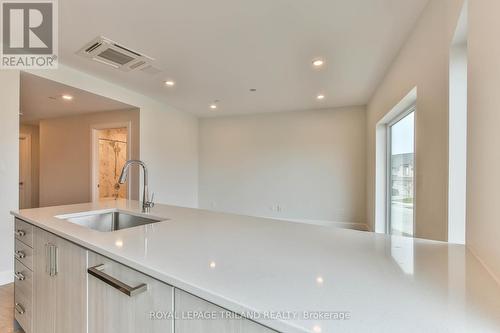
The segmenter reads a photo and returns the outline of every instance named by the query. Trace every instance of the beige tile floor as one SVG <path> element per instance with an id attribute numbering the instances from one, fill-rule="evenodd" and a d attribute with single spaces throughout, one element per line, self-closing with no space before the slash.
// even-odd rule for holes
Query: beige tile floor
<path id="1" fill-rule="evenodd" d="M 14 284 L 7 284 L 9 285 L 0 286 L 0 333 L 13 333 L 14 331 L 13 320 L 14 322 Z M 16 331 L 16 333 L 21 333 L 20 331 Z"/>

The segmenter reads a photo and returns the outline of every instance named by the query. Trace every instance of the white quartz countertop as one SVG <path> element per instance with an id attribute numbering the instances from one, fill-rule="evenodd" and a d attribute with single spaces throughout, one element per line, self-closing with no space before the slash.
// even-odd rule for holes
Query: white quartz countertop
<path id="1" fill-rule="evenodd" d="M 157 204 L 150 214 L 168 221 L 111 232 L 99 232 L 56 218 L 57 215 L 117 208 L 124 211 L 140 213 L 139 203 L 135 201 L 113 200 L 95 203 L 22 210 L 12 214 L 37 226 L 167 283 L 235 312 L 253 314 L 256 321 L 282 332 L 500 332 L 500 287 L 471 253 L 462 246 L 439 242 L 273 220 Z M 348 319 L 328 318 L 343 314 L 348 313 Z"/>

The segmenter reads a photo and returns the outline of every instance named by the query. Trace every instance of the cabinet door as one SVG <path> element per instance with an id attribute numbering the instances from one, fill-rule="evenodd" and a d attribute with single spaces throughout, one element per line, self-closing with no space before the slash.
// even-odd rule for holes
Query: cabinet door
<path id="1" fill-rule="evenodd" d="M 94 253 L 89 252 L 88 264 L 91 271 L 88 276 L 88 285 L 89 333 L 134 333 L 138 332 L 145 333 L 173 333 L 173 321 L 171 317 L 173 309 L 173 291 L 172 287 L 116 262 Z M 144 286 L 135 293 L 132 292 L 130 296 L 126 293 L 135 287 Z"/>
<path id="2" fill-rule="evenodd" d="M 86 272 L 87 262 L 87 250 L 61 238 L 57 237 L 56 241 L 57 255 L 57 263 L 55 279 L 56 285 L 55 308 L 56 314 L 55 333 L 87 333 L 87 276 Z"/>
<path id="3" fill-rule="evenodd" d="M 39 228 L 35 228 L 34 237 L 33 276 L 33 333 L 85 333 L 87 328 L 86 324 L 87 320 L 86 313 L 87 309 L 86 270 L 86 250 L 61 238 Z"/>
<path id="4" fill-rule="evenodd" d="M 54 277 L 49 275 L 49 267 L 50 265 L 48 249 L 49 244 L 55 245 L 57 240 L 55 236 L 38 228 L 35 227 L 33 243 L 33 333 L 55 333 L 56 303 L 56 281 Z"/>
<path id="5" fill-rule="evenodd" d="M 176 288 L 175 293 L 175 312 L 178 318 L 175 321 L 175 333 L 192 333 L 194 332 L 201 333 L 275 333 L 275 331 L 246 319 L 227 319 L 232 317 L 230 312 L 213 304 L 180 290 Z M 192 314 L 198 314 L 203 313 L 210 314 L 216 318 L 193 319 Z"/>

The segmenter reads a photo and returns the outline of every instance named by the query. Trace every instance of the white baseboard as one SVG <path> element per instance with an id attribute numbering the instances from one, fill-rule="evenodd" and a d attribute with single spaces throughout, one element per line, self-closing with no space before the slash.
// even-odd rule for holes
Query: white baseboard
<path id="1" fill-rule="evenodd" d="M 4 271 L 0 272 L 0 286 L 14 282 L 14 272 L 12 271 Z"/>
<path id="2" fill-rule="evenodd" d="M 348 222 L 341 222 L 322 220 L 300 219 L 296 219 L 276 217 L 265 217 L 268 218 L 280 220 L 297 223 L 301 223 L 308 224 L 325 226 L 345 229 L 349 229 L 361 231 L 371 231 L 368 225 L 364 223 Z"/>
<path id="3" fill-rule="evenodd" d="M 481 257 L 478 256 L 477 253 L 474 248 L 469 245 L 466 245 L 466 247 L 470 252 L 480 263 L 495 281 L 500 285 L 500 276 L 497 276 L 487 263 L 483 261 Z"/>

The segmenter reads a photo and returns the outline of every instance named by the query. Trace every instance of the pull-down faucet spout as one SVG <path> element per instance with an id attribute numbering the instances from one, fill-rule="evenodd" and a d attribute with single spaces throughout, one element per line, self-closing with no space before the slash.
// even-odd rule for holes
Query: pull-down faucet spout
<path id="1" fill-rule="evenodd" d="M 124 165 L 123 169 L 119 178 L 119 184 L 123 184 L 126 182 L 129 171 L 130 165 L 137 164 L 141 166 L 143 170 L 143 189 L 142 208 L 142 212 L 149 213 L 151 208 L 155 206 L 153 201 L 154 195 L 153 193 L 153 198 L 150 199 L 149 195 L 148 184 L 148 172 L 147 167 L 145 163 L 139 160 L 128 160 Z"/>

